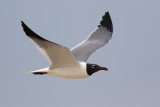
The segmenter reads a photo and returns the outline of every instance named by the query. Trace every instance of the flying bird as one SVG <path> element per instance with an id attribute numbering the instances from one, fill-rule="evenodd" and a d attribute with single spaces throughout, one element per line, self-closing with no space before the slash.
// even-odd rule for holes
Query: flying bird
<path id="1" fill-rule="evenodd" d="M 94 31 L 83 41 L 79 44 L 72 48 L 71 50 L 63 46 L 45 39 L 34 32 L 22 21 L 21 21 L 23 29 L 25 33 L 35 44 L 40 51 L 46 58 L 49 61 L 50 65 L 49 67 L 38 70 L 32 71 L 27 73 L 31 73 L 37 75 L 43 75 L 54 76 L 71 79 L 76 79 L 85 78 L 89 77 L 94 73 L 101 70 L 109 70 L 105 67 L 102 67 L 96 64 L 87 63 L 88 58 L 90 57 L 92 53 L 93 53 L 98 49 L 102 47 L 106 44 L 108 43 L 112 36 L 113 30 L 113 26 L 111 18 L 109 12 L 106 12 L 102 19 L 100 23 Z"/>

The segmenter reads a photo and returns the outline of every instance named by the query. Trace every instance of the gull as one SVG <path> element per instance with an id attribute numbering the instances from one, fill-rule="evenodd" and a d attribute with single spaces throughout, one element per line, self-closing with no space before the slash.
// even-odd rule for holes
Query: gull
<path id="1" fill-rule="evenodd" d="M 113 31 L 113 27 L 111 18 L 109 12 L 105 12 L 105 14 L 102 18 L 101 22 L 100 23 L 94 31 L 83 41 L 79 44 L 72 48 L 71 50 L 63 46 L 56 43 L 50 41 L 40 36 L 33 31 L 22 21 L 21 21 L 23 29 L 25 33 L 35 44 L 39 50 L 46 58 L 50 64 L 50 66 L 42 69 L 29 72 L 27 72 L 33 74 L 38 75 L 42 75 L 55 76 L 68 79 L 78 79 L 85 78 L 89 77 L 94 73 L 101 70 L 109 70 L 105 67 L 102 67 L 96 64 L 88 63 L 87 62 L 88 59 L 91 55 L 93 53 L 98 49 L 102 47 L 106 44 L 108 43 L 112 36 Z"/>

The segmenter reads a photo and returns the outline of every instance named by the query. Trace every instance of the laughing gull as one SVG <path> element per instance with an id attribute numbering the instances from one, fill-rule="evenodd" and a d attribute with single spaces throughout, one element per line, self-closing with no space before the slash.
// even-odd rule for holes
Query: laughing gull
<path id="1" fill-rule="evenodd" d="M 97 28 L 83 41 L 79 44 L 71 49 L 71 50 L 63 46 L 45 39 L 34 32 L 22 21 L 21 21 L 23 29 L 27 36 L 35 43 L 38 48 L 47 59 L 49 61 L 50 65 L 49 67 L 34 71 L 28 72 L 30 73 L 38 75 L 43 75 L 54 76 L 71 79 L 75 79 L 86 78 L 90 76 L 94 73 L 100 70 L 109 70 L 105 67 L 102 67 L 96 64 L 87 63 L 88 58 L 90 57 L 93 52 L 102 47 L 106 44 L 108 43 L 112 36 L 113 31 L 113 27 L 109 12 L 106 12 Z"/>

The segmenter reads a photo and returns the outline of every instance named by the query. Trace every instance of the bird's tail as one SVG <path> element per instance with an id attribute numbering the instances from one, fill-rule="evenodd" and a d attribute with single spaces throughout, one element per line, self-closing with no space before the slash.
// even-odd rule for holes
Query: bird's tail
<path id="1" fill-rule="evenodd" d="M 46 74 L 50 71 L 49 70 L 48 68 L 44 68 L 44 69 L 37 70 L 29 72 L 26 73 L 30 74 L 41 75 Z"/>

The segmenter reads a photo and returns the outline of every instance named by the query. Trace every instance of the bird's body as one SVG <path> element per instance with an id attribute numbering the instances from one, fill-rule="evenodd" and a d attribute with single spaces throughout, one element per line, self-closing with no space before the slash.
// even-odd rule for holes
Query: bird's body
<path id="1" fill-rule="evenodd" d="M 69 79 L 77 79 L 90 77 L 89 76 L 87 73 L 85 68 L 87 67 L 82 68 L 84 67 L 66 67 L 64 68 L 57 68 L 50 70 L 52 71 L 45 75 L 51 76 L 55 76 L 64 78 Z"/>
<path id="2" fill-rule="evenodd" d="M 105 67 L 102 67 L 98 65 L 94 64 L 87 63 L 87 61 L 90 55 L 98 49 L 102 47 L 106 44 L 108 43 L 112 36 L 113 31 L 113 27 L 112 22 L 110 17 L 109 12 L 106 12 L 104 16 L 103 16 L 99 26 L 83 41 L 79 44 L 70 50 L 67 48 L 63 46 L 53 42 L 47 40 L 43 38 L 34 32 L 22 21 L 22 26 L 24 31 L 29 38 L 35 43 L 38 48 L 42 53 L 48 60 L 50 64 L 50 67 L 30 72 L 29 73 L 42 75 L 55 76 L 65 78 L 75 79 L 86 78 L 90 76 L 94 73 L 100 70 L 109 70 Z"/>
<path id="3" fill-rule="evenodd" d="M 89 77 L 88 73 L 86 71 L 86 63 L 82 62 L 81 61 L 78 65 L 78 66 L 69 67 L 65 67 L 51 68 L 47 67 L 49 68 L 46 68 L 34 71 L 28 72 L 29 73 L 37 74 L 41 75 L 54 76 L 65 78 L 70 79 L 76 79 L 85 78 Z"/>

